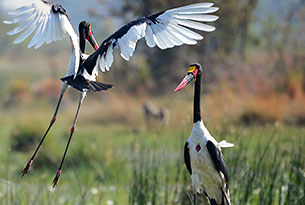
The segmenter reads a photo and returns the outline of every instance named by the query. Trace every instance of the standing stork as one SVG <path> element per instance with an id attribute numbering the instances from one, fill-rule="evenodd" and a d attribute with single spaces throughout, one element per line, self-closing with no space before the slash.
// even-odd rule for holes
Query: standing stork
<path id="1" fill-rule="evenodd" d="M 185 77 L 175 90 L 175 92 L 180 90 L 193 80 L 195 80 L 194 101 L 194 115 L 192 132 L 185 144 L 184 149 L 184 159 L 186 167 L 191 175 L 193 192 L 194 192 L 194 204 L 196 204 L 196 193 L 200 193 L 204 192 L 208 199 L 211 205 L 230 205 L 230 198 L 228 184 L 228 177 L 223 155 L 220 147 L 232 147 L 235 145 L 224 140 L 218 143 L 211 135 L 205 126 L 201 118 L 200 107 L 200 98 L 201 78 L 202 70 L 200 64 L 191 64 L 187 74 Z"/>
<path id="2" fill-rule="evenodd" d="M 43 0 L 33 0 L 33 3 L 19 8 L 10 13 L 12 16 L 12 20 L 3 22 L 9 24 L 20 23 L 20 25 L 7 34 L 13 35 L 23 31 L 25 32 L 13 42 L 16 43 L 21 43 L 33 33 L 35 33 L 28 47 L 39 48 L 42 44 L 62 39 L 65 33 L 69 34 L 71 40 L 72 48 L 69 66 L 65 77 L 61 79 L 63 82 L 61 92 L 55 112 L 49 126 L 37 148 L 22 173 L 23 176 L 29 169 L 40 147 L 46 136 L 56 119 L 57 112 L 64 94 L 68 86 L 75 88 L 81 92 L 79 104 L 68 142 L 60 165 L 52 186 L 56 185 L 60 175 L 63 162 L 72 136 L 74 132 L 81 104 L 87 92 L 111 89 L 111 85 L 102 84 L 95 81 L 98 71 L 98 61 L 100 61 L 99 66 L 103 72 L 109 71 L 114 59 L 113 54 L 114 48 L 118 48 L 123 59 L 128 61 L 135 51 L 136 45 L 139 40 L 145 37 L 146 42 L 149 47 L 155 47 L 156 45 L 161 49 L 165 49 L 184 44 L 195 45 L 198 40 L 203 40 L 202 36 L 190 29 L 212 32 L 216 28 L 200 22 L 211 22 L 216 21 L 218 17 L 210 14 L 217 11 L 218 7 L 212 7 L 214 3 L 201 3 L 193 4 L 160 12 L 152 15 L 140 18 L 125 25 L 106 39 L 99 48 L 94 39 L 91 27 L 87 22 L 83 22 L 83 28 L 80 23 L 79 38 L 77 35 L 69 19 L 65 9 L 59 4 L 53 1 Z M 97 51 L 88 56 L 84 54 L 86 38 Z"/>

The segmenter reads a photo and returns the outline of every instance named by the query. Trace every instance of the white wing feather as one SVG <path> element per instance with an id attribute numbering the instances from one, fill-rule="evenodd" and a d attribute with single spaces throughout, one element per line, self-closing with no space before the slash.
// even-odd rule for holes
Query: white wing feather
<path id="1" fill-rule="evenodd" d="M 203 37 L 197 33 L 191 30 L 192 29 L 208 32 L 214 31 L 215 27 L 202 23 L 203 22 L 212 22 L 217 20 L 219 16 L 209 15 L 219 9 L 216 7 L 212 7 L 214 3 L 199 3 L 185 6 L 168 10 L 156 18 L 154 22 L 148 20 L 140 24 L 135 25 L 130 28 L 127 33 L 118 39 L 113 39 L 112 43 L 108 47 L 107 51 L 100 57 L 100 67 L 103 72 L 107 70 L 108 71 L 113 62 L 113 46 L 117 46 L 120 50 L 120 54 L 122 58 L 128 61 L 133 54 L 135 50 L 137 42 L 145 36 L 146 44 L 150 47 L 155 47 L 156 45 L 161 49 L 171 48 L 175 46 L 179 46 L 184 44 L 193 45 L 197 43 L 197 39 L 202 41 Z"/>
<path id="2" fill-rule="evenodd" d="M 111 43 L 108 45 L 108 49 L 107 50 L 100 58 L 100 68 L 102 72 L 109 71 L 110 68 L 113 62 L 113 48 L 115 44 L 120 50 L 120 53 L 121 57 L 127 61 L 129 61 L 130 58 L 133 54 L 135 50 L 137 42 L 142 38 L 145 36 L 147 24 L 143 22 L 143 24 L 136 25 L 131 27 L 126 34 L 122 36 L 123 37 L 117 39 L 113 39 Z"/>
<path id="3" fill-rule="evenodd" d="M 66 36 L 67 32 L 71 40 L 72 48 L 69 66 L 66 76 L 68 75 L 72 75 L 76 76 L 78 70 L 80 57 L 80 53 L 79 40 L 74 28 L 66 15 L 59 12 L 55 13 L 52 10 L 53 2 L 46 3 L 41 0 L 33 0 L 33 3 L 21 7 L 9 13 L 11 16 L 11 20 L 4 21 L 5 24 L 13 24 L 18 23 L 19 25 L 7 33 L 9 35 L 14 35 L 23 32 L 13 43 L 16 44 L 20 43 L 27 39 L 32 33 L 33 35 L 29 44 L 28 47 L 33 47 L 36 49 L 40 47 L 45 43 L 48 44 L 55 41 L 63 39 Z"/>
<path id="4" fill-rule="evenodd" d="M 174 46 L 182 45 L 181 42 L 184 44 L 196 44 L 197 40 L 201 40 L 203 37 L 195 32 L 187 28 L 209 32 L 214 31 L 215 27 L 204 24 L 200 22 L 211 22 L 215 21 L 219 18 L 214 15 L 206 15 L 217 11 L 219 9 L 216 7 L 212 7 L 214 3 L 199 3 L 190 5 L 172 9 L 166 11 L 155 19 L 157 23 L 151 22 L 147 24 L 152 29 L 154 37 L 155 42 L 159 48 L 163 49 L 170 48 Z M 176 42 L 173 38 L 179 39 Z"/>

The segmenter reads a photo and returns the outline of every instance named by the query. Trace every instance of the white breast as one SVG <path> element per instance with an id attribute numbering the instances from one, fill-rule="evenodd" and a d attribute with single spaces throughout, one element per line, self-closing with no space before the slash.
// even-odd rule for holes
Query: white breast
<path id="1" fill-rule="evenodd" d="M 84 69 L 83 73 L 81 74 L 83 75 L 85 79 L 92 81 L 96 81 L 96 77 L 98 76 L 98 66 L 96 65 L 93 70 L 91 75 Z M 86 54 L 80 54 L 82 55 L 82 59 L 84 60 L 88 58 L 90 56 Z"/>
<path id="2" fill-rule="evenodd" d="M 209 152 L 206 146 L 207 141 L 211 141 L 217 145 L 217 141 L 211 136 L 209 132 L 204 125 L 202 121 L 195 123 L 192 131 L 191 135 L 188 140 L 189 146 L 190 158 L 192 170 L 192 185 L 195 190 L 196 191 L 200 190 L 200 187 L 203 187 L 204 191 L 212 198 L 217 200 L 221 204 L 222 196 L 221 188 L 223 181 L 220 174 L 216 169 Z M 197 144 L 201 147 L 200 151 L 197 151 L 196 148 Z"/>

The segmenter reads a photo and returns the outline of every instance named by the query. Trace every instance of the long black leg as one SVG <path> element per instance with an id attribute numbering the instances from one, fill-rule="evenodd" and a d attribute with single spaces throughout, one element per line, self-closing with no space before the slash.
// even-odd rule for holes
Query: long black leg
<path id="1" fill-rule="evenodd" d="M 86 95 L 86 94 L 84 91 L 82 94 L 81 92 L 79 103 L 76 114 L 70 134 L 65 150 L 59 167 L 56 175 L 53 181 L 53 188 L 55 187 L 57 183 L 62 171 L 62 167 L 65 159 L 68 148 L 74 132 L 76 128 L 76 124 L 78 117 L 81 105 Z"/>
<path id="2" fill-rule="evenodd" d="M 28 162 L 26 166 L 23 170 L 22 173 L 22 177 L 27 173 L 33 163 L 33 161 L 40 148 L 48 133 L 54 123 L 55 123 L 57 114 L 61 103 L 62 99 L 67 87 L 69 87 L 65 84 L 63 84 L 61 91 L 60 97 L 59 97 L 57 105 L 53 116 L 48 128 L 47 129 L 42 138 L 40 142 L 34 152 L 32 156 Z"/>

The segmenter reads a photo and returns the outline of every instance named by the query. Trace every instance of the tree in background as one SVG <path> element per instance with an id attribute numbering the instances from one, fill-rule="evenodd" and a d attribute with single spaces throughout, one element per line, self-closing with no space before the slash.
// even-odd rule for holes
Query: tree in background
<path id="1" fill-rule="evenodd" d="M 202 56 L 206 57 L 205 50 L 208 41 L 205 38 L 204 42 L 198 42 L 198 46 L 188 46 L 186 45 L 172 49 L 168 49 L 163 51 L 158 48 L 150 49 L 142 41 L 138 42 L 136 55 L 131 58 L 137 58 L 138 63 L 134 65 L 130 62 L 126 62 L 116 59 L 115 63 L 120 63 L 124 69 L 113 71 L 113 74 L 117 81 L 123 82 L 125 88 L 127 87 L 133 91 L 137 88 L 138 83 L 134 83 L 141 80 L 141 87 L 145 86 L 146 88 L 150 88 L 150 92 L 161 93 L 168 91 L 161 88 L 166 87 L 172 81 L 176 82 L 184 71 L 182 69 L 179 75 L 179 68 L 183 69 L 185 67 L 180 65 L 187 65 L 191 62 L 202 60 Z M 184 0 L 178 0 L 174 1 L 170 0 L 121 0 L 120 7 L 110 8 L 112 19 L 112 23 L 119 19 L 119 22 L 116 28 L 123 25 L 140 16 L 146 16 L 157 12 L 175 7 L 181 6 L 186 4 Z M 189 1 L 186 3 L 188 4 L 201 2 L 197 0 L 198 1 Z M 110 2 L 100 1 L 105 6 Z M 109 32 L 111 33 L 115 30 L 114 28 Z M 141 56 L 142 60 L 138 60 L 139 56 Z M 92 13 L 96 15 L 93 11 Z"/>
<path id="2" fill-rule="evenodd" d="M 271 15 L 263 16 L 256 16 L 257 12 L 257 6 L 263 1 L 255 0 L 232 0 L 228 1 L 218 0 L 209 0 L 221 9 L 216 14 L 221 17 L 214 25 L 218 28 L 215 32 L 208 34 L 204 34 L 205 39 L 201 41 L 195 46 L 183 46 L 163 51 L 157 48 L 153 49 L 148 48 L 142 40 L 138 45 L 136 55 L 132 58 L 137 58 L 136 64 L 125 62 L 116 58 L 115 64 L 119 67 L 124 67 L 124 69 L 113 69 L 111 75 L 125 87 L 133 91 L 137 89 L 137 83 L 132 83 L 141 80 L 141 87 L 148 88 L 156 93 L 162 93 L 164 87 L 169 87 L 170 82 L 176 82 L 184 71 L 183 68 L 191 62 L 199 62 L 214 68 L 209 71 L 210 76 L 206 77 L 207 83 L 217 82 L 218 75 L 227 75 L 238 69 L 235 65 L 226 66 L 226 61 L 230 58 L 234 57 L 240 63 L 247 63 L 248 59 L 246 58 L 248 51 L 256 49 L 264 52 L 271 57 L 266 67 L 266 73 L 268 68 L 273 69 L 273 73 L 286 75 L 288 67 L 285 56 L 292 43 L 291 38 L 294 32 L 294 28 L 295 12 L 301 11 L 301 7 L 304 6 L 304 0 L 295 0 L 295 5 L 288 8 L 281 8 L 286 11 L 281 13 L 281 17 L 287 13 L 287 16 L 281 20 L 276 16 Z M 177 0 L 120 0 L 118 4 L 108 9 L 108 15 L 114 17 L 111 22 L 114 22 L 115 28 L 113 25 L 108 34 L 112 33 L 116 29 L 120 26 L 140 16 L 148 15 L 163 10 L 187 4 L 202 2 L 198 0 L 191 1 Z M 100 0 L 96 0 L 106 6 L 109 5 L 110 1 Z M 260 20 L 259 28 L 255 27 L 253 32 L 253 24 Z M 105 31 L 110 23 L 105 23 Z M 216 71 L 220 66 L 221 72 Z M 299 12 L 299 16 L 302 16 L 302 12 Z M 256 38 L 256 42 L 250 41 Z"/>
<path id="3" fill-rule="evenodd" d="M 218 32 L 217 33 L 217 51 L 222 53 L 226 55 L 231 53 L 235 50 L 243 59 L 245 56 L 246 48 L 248 41 L 249 33 L 249 29 L 251 25 L 253 19 L 253 15 L 257 5 L 258 0 L 234 0 L 226 1 L 216 0 L 214 1 L 217 5 L 221 5 L 221 8 L 218 14 L 221 17 L 217 23 Z"/>

